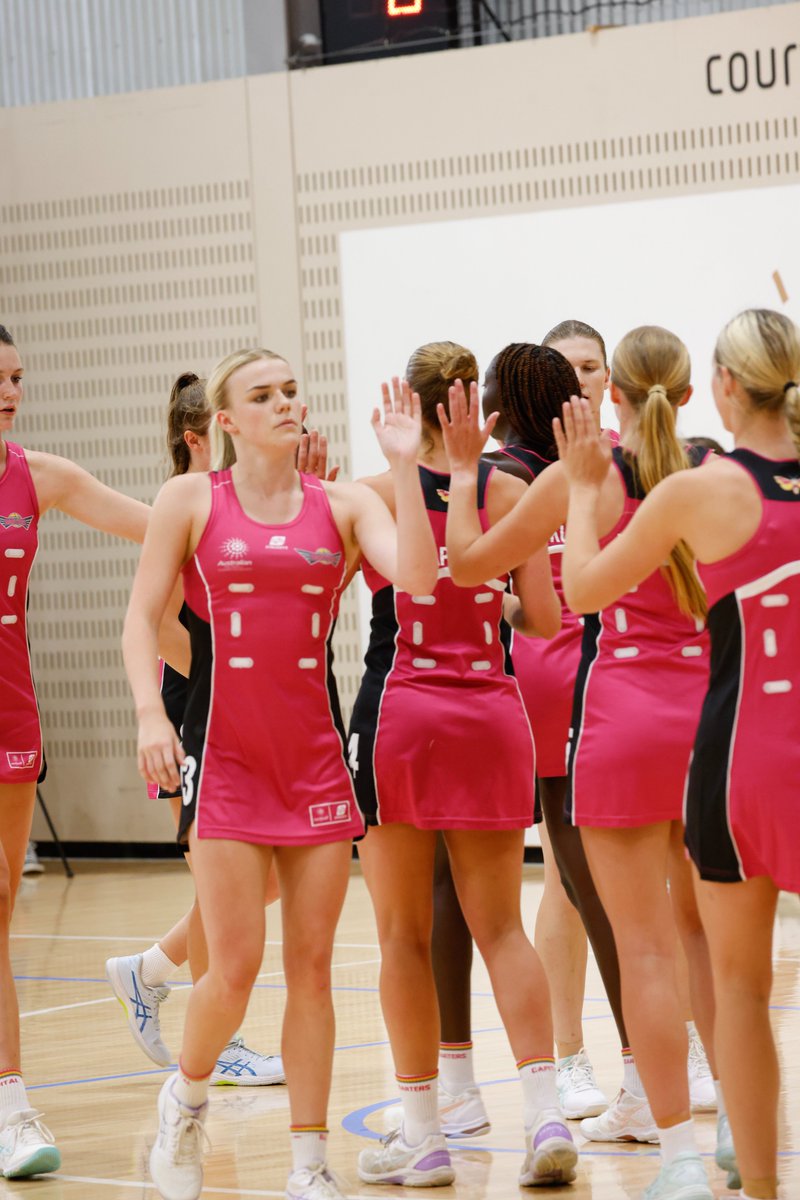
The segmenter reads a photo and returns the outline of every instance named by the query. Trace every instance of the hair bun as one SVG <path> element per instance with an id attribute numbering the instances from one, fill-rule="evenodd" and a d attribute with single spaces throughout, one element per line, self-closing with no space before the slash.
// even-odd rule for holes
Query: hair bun
<path id="1" fill-rule="evenodd" d="M 441 376 L 443 380 L 449 383 L 459 378 L 464 379 L 476 378 L 478 373 L 477 362 L 473 354 L 468 351 L 463 351 L 452 356 L 441 368 Z"/>

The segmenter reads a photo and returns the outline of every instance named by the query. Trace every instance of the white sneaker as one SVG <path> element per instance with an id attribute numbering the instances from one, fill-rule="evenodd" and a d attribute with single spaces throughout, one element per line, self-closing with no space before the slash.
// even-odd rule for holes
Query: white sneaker
<path id="1" fill-rule="evenodd" d="M 741 1188 L 742 1184 L 736 1159 L 733 1139 L 729 1121 L 727 1114 L 720 1114 L 717 1121 L 717 1141 L 715 1153 L 715 1161 L 718 1167 L 727 1172 L 727 1188 L 732 1190 Z"/>
<path id="2" fill-rule="evenodd" d="M 286 1193 L 287 1200 L 345 1200 L 339 1181 L 333 1172 L 324 1163 L 312 1168 L 302 1168 L 292 1171 L 287 1182 Z"/>
<path id="3" fill-rule="evenodd" d="M 0 1132 L 0 1175 L 10 1179 L 27 1177 L 57 1170 L 61 1164 L 61 1157 L 51 1133 L 39 1120 L 42 1114 L 33 1109 L 24 1109 L 11 1114 Z"/>
<path id="4" fill-rule="evenodd" d="M 172 1096 L 175 1077 L 171 1075 L 163 1084 L 158 1098 L 159 1131 L 150 1155 L 150 1172 L 152 1180 L 164 1200 L 197 1200 L 201 1193 L 203 1180 L 202 1156 L 204 1136 L 203 1127 L 208 1108 L 207 1102 L 198 1109 L 183 1106 Z"/>
<path id="5" fill-rule="evenodd" d="M 210 1077 L 210 1084 L 215 1085 L 255 1086 L 286 1083 L 280 1055 L 264 1055 L 250 1049 L 244 1045 L 244 1040 L 240 1037 L 233 1040 L 224 1048 Z"/>
<path id="6" fill-rule="evenodd" d="M 688 1073 L 691 1107 L 692 1112 L 716 1111 L 717 1107 L 716 1092 L 714 1086 L 714 1082 L 702 1042 L 696 1030 L 689 1031 Z"/>
<path id="7" fill-rule="evenodd" d="M 699 1154 L 691 1152 L 684 1152 L 677 1155 L 668 1166 L 663 1166 L 657 1178 L 643 1193 L 643 1200 L 714 1200 L 713 1194 L 710 1188 L 704 1164 Z"/>
<path id="8" fill-rule="evenodd" d="M 577 1054 L 563 1060 L 563 1065 L 558 1066 L 556 1080 L 559 1105 L 562 1116 L 569 1119 L 576 1119 L 595 1116 L 604 1111 L 608 1106 L 608 1100 L 604 1093 L 597 1087 L 591 1063 L 583 1047 Z"/>
<path id="9" fill-rule="evenodd" d="M 358 1161 L 358 1176 L 364 1183 L 387 1184 L 410 1187 L 426 1187 L 450 1185 L 454 1182 L 455 1176 L 445 1138 L 441 1133 L 430 1135 L 417 1147 L 410 1147 L 404 1141 L 402 1127 L 395 1130 L 382 1140 L 379 1148 L 361 1150 Z"/>
<path id="10" fill-rule="evenodd" d="M 491 1124 L 477 1085 L 470 1085 L 458 1094 L 451 1094 L 439 1084 L 438 1092 L 438 1105 L 441 1131 L 446 1137 L 461 1140 L 482 1136 L 491 1131 Z M 393 1105 L 384 1110 L 385 1128 L 390 1132 L 399 1128 L 403 1119 L 403 1105 Z"/>
<path id="11" fill-rule="evenodd" d="M 605 1112 L 598 1116 L 581 1121 L 581 1132 L 588 1140 L 604 1142 L 617 1141 L 659 1142 L 658 1130 L 646 1098 L 637 1098 L 622 1088 Z"/>
<path id="12" fill-rule="evenodd" d="M 534 1126 L 525 1133 L 526 1154 L 519 1178 L 520 1187 L 537 1187 L 571 1183 L 576 1177 L 575 1166 L 579 1157 L 570 1132 L 561 1120 L 557 1109 L 543 1110 Z"/>
<path id="13" fill-rule="evenodd" d="M 44 867 L 39 858 L 36 847 L 36 843 L 29 840 L 27 846 L 22 872 L 23 875 L 36 875 L 44 872 Z"/>
<path id="14" fill-rule="evenodd" d="M 142 954 L 132 956 L 111 958 L 105 964 L 106 974 L 112 989 L 126 1012 L 129 1027 L 138 1045 L 151 1060 L 160 1066 L 168 1066 L 172 1061 L 171 1053 L 161 1038 L 159 1009 L 162 1002 L 167 999 L 170 989 L 165 985 L 158 987 L 150 987 L 144 984 L 141 977 Z"/>
<path id="15" fill-rule="evenodd" d="M 460 1093 L 452 1095 L 439 1084 L 438 1095 L 438 1104 L 441 1128 L 441 1132 L 447 1137 L 462 1139 L 467 1139 L 484 1135 L 490 1131 L 491 1125 L 477 1085 L 470 1086 Z"/>

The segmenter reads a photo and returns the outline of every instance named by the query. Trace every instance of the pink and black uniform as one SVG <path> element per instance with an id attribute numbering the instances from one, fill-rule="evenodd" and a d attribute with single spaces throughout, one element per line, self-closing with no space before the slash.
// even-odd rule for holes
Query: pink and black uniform
<path id="1" fill-rule="evenodd" d="M 0 784 L 35 783 L 43 772 L 43 754 L 40 718 L 32 673 L 26 621 L 30 574 L 38 547 L 38 501 L 24 450 L 17 444 L 6 442 L 6 467 L 0 479 L 0 662 L 2 666 L 2 699 L 0 703 Z"/>
<path id="2" fill-rule="evenodd" d="M 445 534 L 450 476 L 419 466 L 421 483 L 439 554 L 439 580 L 432 596 L 413 596 L 396 589 L 364 561 L 364 577 L 373 595 L 373 613 L 364 674 L 350 724 L 349 749 L 359 803 L 369 824 L 406 823 L 425 830 L 463 829 L 492 830 L 525 828 L 533 823 L 535 746 L 501 630 L 503 597 L 507 574 L 474 588 L 455 587 L 448 572 Z M 478 506 L 482 529 L 487 529 L 486 492 L 494 467 L 482 462 L 479 467 Z"/>
<path id="3" fill-rule="evenodd" d="M 535 739 L 537 773 L 540 778 L 563 777 L 567 772 L 567 749 L 571 720 L 575 680 L 580 662 L 583 619 L 572 613 L 564 601 L 561 570 L 565 533 L 563 524 L 550 538 L 548 548 L 553 582 L 562 607 L 561 628 L 551 640 L 514 636 L 512 646 L 514 668 Z M 522 444 L 506 444 L 498 452 L 520 464 L 530 475 L 532 481 L 551 465 L 550 461 Z"/>
<path id="4" fill-rule="evenodd" d="M 303 501 L 296 519 L 278 526 L 255 521 L 243 513 L 229 470 L 210 474 L 212 497 L 210 517 L 193 556 L 183 571 L 192 656 L 182 738 L 187 757 L 182 769 L 183 804 L 179 840 L 184 840 L 193 819 L 197 836 L 277 846 L 323 844 L 362 836 L 364 829 L 345 758 L 344 734 L 332 665 L 331 641 L 347 571 L 345 550 L 323 485 L 313 476 L 302 475 Z"/>
<path id="5" fill-rule="evenodd" d="M 703 626 L 680 611 L 666 575 L 659 569 L 610 607 L 585 618 L 581 663 L 576 680 L 566 819 L 576 826 L 622 828 L 682 819 L 686 772 L 709 677 L 708 636 Z M 615 527 L 600 542 L 606 546 L 627 527 L 644 496 L 631 456 L 615 446 L 612 457 L 625 492 L 624 510 Z M 686 447 L 693 466 L 701 464 L 709 452 Z"/>
<path id="6" fill-rule="evenodd" d="M 686 814 L 686 843 L 703 879 L 730 883 L 766 874 L 779 889 L 800 893 L 800 804 L 796 784 L 800 763 L 800 462 L 768 460 L 749 450 L 738 449 L 725 456 L 749 473 L 762 497 L 762 517 L 755 534 L 737 552 L 717 562 L 697 566 L 708 595 L 711 648 L 711 675 L 703 706 L 688 779 Z"/>

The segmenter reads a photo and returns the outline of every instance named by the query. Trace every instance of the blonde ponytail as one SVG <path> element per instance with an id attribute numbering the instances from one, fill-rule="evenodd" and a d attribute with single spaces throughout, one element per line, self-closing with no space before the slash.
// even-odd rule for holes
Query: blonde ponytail
<path id="1" fill-rule="evenodd" d="M 638 413 L 640 438 L 636 456 L 636 468 L 643 491 L 648 494 L 663 478 L 692 465 L 677 436 L 676 409 L 690 387 L 690 361 L 687 348 L 676 335 L 658 326 L 644 326 L 633 330 L 624 337 L 614 352 L 610 378 Z M 665 570 L 680 610 L 689 616 L 705 619 L 707 612 L 706 594 L 697 575 L 694 558 L 687 544 L 680 541 L 671 552 Z"/>

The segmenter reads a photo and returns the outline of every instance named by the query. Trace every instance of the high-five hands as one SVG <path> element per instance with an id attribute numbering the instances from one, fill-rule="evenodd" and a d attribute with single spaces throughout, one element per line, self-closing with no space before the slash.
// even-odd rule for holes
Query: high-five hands
<path id="1" fill-rule="evenodd" d="M 475 382 L 471 382 L 468 398 L 462 380 L 457 380 L 449 389 L 449 418 L 442 404 L 437 405 L 437 413 L 443 434 L 444 445 L 452 471 L 476 466 L 500 414 L 492 413 L 484 425 L 480 425 L 478 386 Z"/>
<path id="2" fill-rule="evenodd" d="M 562 418 L 553 420 L 554 435 L 560 459 L 570 484 L 585 484 L 599 487 L 606 478 L 612 457 L 612 450 L 610 440 L 598 430 L 596 420 L 588 401 L 582 397 L 572 397 L 570 402 L 564 404 Z"/>
<path id="3" fill-rule="evenodd" d="M 416 462 L 420 448 L 422 424 L 420 396 L 412 391 L 407 381 L 393 376 L 390 389 L 387 383 L 381 384 L 383 412 L 377 406 L 373 411 L 371 422 L 382 451 L 390 465 L 404 461 Z"/>

